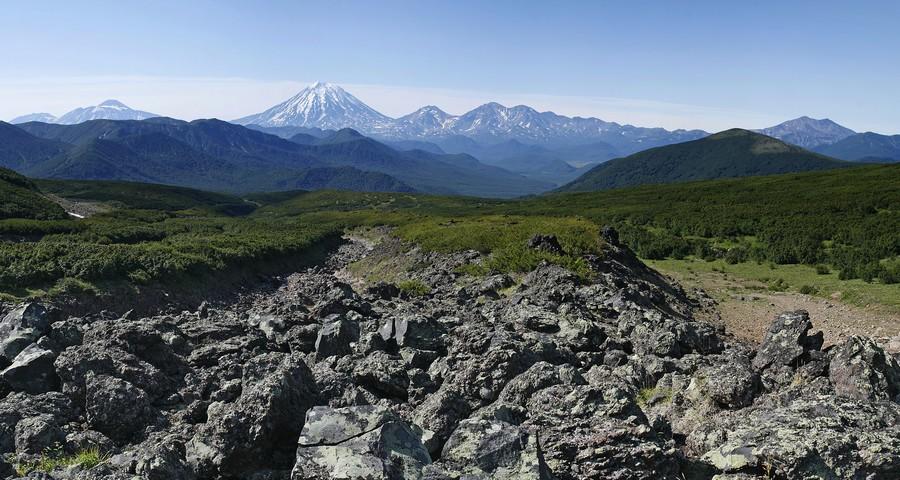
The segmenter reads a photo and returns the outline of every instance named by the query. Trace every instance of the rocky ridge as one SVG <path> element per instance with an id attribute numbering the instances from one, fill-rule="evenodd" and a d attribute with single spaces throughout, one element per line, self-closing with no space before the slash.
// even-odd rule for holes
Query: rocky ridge
<path id="1" fill-rule="evenodd" d="M 479 253 L 434 254 L 407 245 L 411 278 L 430 287 L 429 293 L 409 292 L 387 282 L 356 288 L 345 282 L 348 264 L 363 257 L 394 254 L 395 250 L 353 241 L 344 245 L 323 264 L 280 279 L 279 286 L 220 305 L 202 305 L 195 311 L 136 318 L 104 312 L 77 318 L 34 303 L 4 309 L 0 332 L 0 478 L 16 478 L 47 455 L 63 457 L 94 447 L 105 454 L 93 468 L 59 465 L 26 478 L 57 479 L 542 479 L 825 478 L 892 479 L 900 470 L 900 365 L 869 339 L 858 336 L 826 350 L 805 311 L 779 314 L 758 350 L 735 341 L 718 328 L 693 318 L 701 304 L 639 261 L 619 242 L 613 230 L 604 230 L 605 255 L 586 258 L 596 275 L 586 281 L 562 268 L 545 263 L 518 280 L 502 274 L 477 279 L 457 273 L 460 265 L 480 261 Z M 531 241 L 533 248 L 559 249 L 552 236 Z"/>

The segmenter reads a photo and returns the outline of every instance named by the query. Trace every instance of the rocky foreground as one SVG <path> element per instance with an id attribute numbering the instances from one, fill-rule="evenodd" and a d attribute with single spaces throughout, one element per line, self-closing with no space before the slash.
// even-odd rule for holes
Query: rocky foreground
<path id="1" fill-rule="evenodd" d="M 7 308 L 0 326 L 0 454 L 0 476 L 51 479 L 540 479 L 750 479 L 755 478 L 900 479 L 900 369 L 896 360 L 867 338 L 855 337 L 826 350 L 805 311 L 788 312 L 776 317 L 758 350 L 736 342 L 714 326 L 693 320 L 693 313 L 703 306 L 641 263 L 606 230 L 607 254 L 587 259 L 598 275 L 588 283 L 559 267 L 544 264 L 516 284 L 504 274 L 479 280 L 455 273 L 460 265 L 478 260 L 478 253 L 443 255 L 405 251 L 416 270 L 410 274 L 431 289 L 419 296 L 386 283 L 354 290 L 343 266 L 364 256 L 395 255 L 397 246 L 346 244 L 324 265 L 287 276 L 276 290 L 247 296 L 231 305 L 202 306 L 195 312 L 139 318 L 101 313 L 76 319 L 34 303 Z M 48 460 L 75 456 L 91 448 L 102 453 L 98 466 Z M 558 248 L 552 237 L 533 241 L 534 248 Z"/>

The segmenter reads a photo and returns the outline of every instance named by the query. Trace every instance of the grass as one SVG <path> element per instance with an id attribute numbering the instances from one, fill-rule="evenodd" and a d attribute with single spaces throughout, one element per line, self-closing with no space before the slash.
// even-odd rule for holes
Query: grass
<path id="1" fill-rule="evenodd" d="M 671 402 L 673 395 L 672 389 L 667 387 L 646 387 L 639 390 L 635 397 L 636 403 L 643 409 L 658 403 L 667 404 Z"/>
<path id="2" fill-rule="evenodd" d="M 65 454 L 59 449 L 50 449 L 44 452 L 37 461 L 29 462 L 23 462 L 15 464 L 14 468 L 18 476 L 23 477 L 28 475 L 33 472 L 38 472 L 49 473 L 55 471 L 77 466 L 83 469 L 90 469 L 106 461 L 110 455 L 101 452 L 99 448 L 95 447 L 90 447 L 79 451 L 70 455 Z"/>
<path id="3" fill-rule="evenodd" d="M 840 280 L 837 272 L 823 273 L 815 266 L 795 265 L 758 264 L 754 262 L 747 262 L 731 265 L 721 260 L 711 262 L 690 258 L 681 260 L 668 259 L 662 260 L 645 260 L 653 267 L 666 273 L 673 273 L 682 275 L 695 273 L 699 274 L 722 273 L 746 282 L 752 287 L 779 285 L 784 287 L 782 291 L 803 293 L 804 287 L 816 289 L 807 293 L 829 299 L 838 298 L 844 302 L 859 306 L 884 305 L 900 313 L 900 284 L 867 283 L 860 279 Z"/>
<path id="4" fill-rule="evenodd" d="M 401 292 L 414 297 L 421 297 L 427 295 L 431 292 L 431 287 L 421 281 L 412 279 L 399 282 L 397 285 Z"/>

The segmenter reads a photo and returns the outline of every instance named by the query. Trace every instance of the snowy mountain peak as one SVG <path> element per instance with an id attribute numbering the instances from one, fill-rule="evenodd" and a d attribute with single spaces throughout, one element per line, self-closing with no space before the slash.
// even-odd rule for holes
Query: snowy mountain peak
<path id="1" fill-rule="evenodd" d="M 806 116 L 801 117 L 784 122 L 775 126 L 763 129 L 758 132 L 808 149 L 837 142 L 855 134 L 853 130 L 844 127 L 829 119 L 816 119 Z"/>
<path id="2" fill-rule="evenodd" d="M 109 99 L 104 101 L 97 106 L 102 107 L 108 107 L 128 109 L 130 107 L 128 107 L 119 101 L 114 99 Z"/>
<path id="3" fill-rule="evenodd" d="M 235 122 L 243 125 L 254 124 L 270 127 L 292 126 L 311 127 L 326 129 L 336 129 L 386 123 L 393 120 L 371 108 L 337 85 L 321 82 L 316 82 L 285 101 L 261 113 L 236 120 Z"/>
<path id="4" fill-rule="evenodd" d="M 112 120 L 142 120 L 160 116 L 153 113 L 132 109 L 121 102 L 113 99 L 108 99 L 98 105 L 74 109 L 58 118 L 50 114 L 44 113 L 39 113 L 22 116 L 12 120 L 12 123 L 26 123 L 32 121 L 37 121 L 46 123 L 69 124 L 78 124 L 86 121 L 103 119 Z"/>

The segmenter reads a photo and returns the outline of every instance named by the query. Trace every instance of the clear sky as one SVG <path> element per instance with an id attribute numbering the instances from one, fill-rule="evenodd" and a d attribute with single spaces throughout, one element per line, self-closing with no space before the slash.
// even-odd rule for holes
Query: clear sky
<path id="1" fill-rule="evenodd" d="M 42 110 L 59 115 L 72 108 L 116 98 L 135 108 L 186 119 L 205 117 L 233 118 L 262 111 L 317 79 L 338 84 L 383 113 L 398 116 L 432 103 L 454 114 L 488 101 L 528 104 L 540 109 L 640 125 L 718 130 L 734 126 L 759 128 L 802 115 L 830 118 L 855 130 L 900 133 L 900 1 L 716 1 L 694 0 L 549 2 L 545 1 L 315 1 L 47 1 L 5 2 L 0 18 L 0 31 L 6 41 L 0 65 L 0 119 Z"/>

